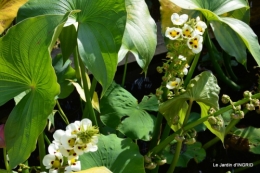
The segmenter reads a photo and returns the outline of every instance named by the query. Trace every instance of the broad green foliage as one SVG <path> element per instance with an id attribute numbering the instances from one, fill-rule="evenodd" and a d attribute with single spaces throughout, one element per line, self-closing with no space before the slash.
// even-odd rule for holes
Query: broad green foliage
<path id="1" fill-rule="evenodd" d="M 67 19 L 67 14 L 65 17 L 61 15 L 49 15 L 45 16 L 41 16 L 28 19 L 23 22 L 18 24 L 10 29 L 4 37 L 0 38 L 0 45 L 1 49 L 0 54 L 0 89 L 0 103 L 1 105 L 14 97 L 24 91 L 30 90 L 20 101 L 10 114 L 6 123 L 5 130 L 5 137 L 11 168 L 23 162 L 29 157 L 31 152 L 35 149 L 36 140 L 45 127 L 47 122 L 46 119 L 51 112 L 55 104 L 54 98 L 59 94 L 59 87 L 55 73 L 51 63 L 49 48 L 49 46 L 53 40 L 53 35 L 57 26 L 61 27 Z"/>
<path id="2" fill-rule="evenodd" d="M 111 172 L 118 173 L 145 173 L 144 166 L 143 156 L 139 153 L 139 149 L 137 145 L 130 139 L 129 138 L 125 139 L 121 139 L 116 136 L 117 135 L 112 134 L 107 136 L 101 135 L 99 136 L 98 149 L 97 151 L 92 153 L 93 152 L 86 153 L 80 156 L 79 160 L 81 161 L 81 166 L 82 170 L 94 167 L 100 166 L 104 166 L 108 168 Z"/>
<path id="3" fill-rule="evenodd" d="M 66 1 L 60 0 L 55 1 L 51 0 L 39 1 L 41 0 L 32 0 L 19 10 L 18 17 L 19 21 L 25 18 L 45 14 L 60 14 L 64 15 L 67 11 L 76 10 L 82 10 L 73 16 L 67 21 L 66 26 L 72 23 L 77 26 L 77 42 L 79 54 L 83 62 L 88 69 L 95 77 L 103 87 L 103 94 L 112 82 L 117 66 L 118 58 L 117 54 L 121 45 L 122 40 L 125 27 L 126 17 L 125 0 L 97 0 L 93 1 L 79 0 L 70 0 Z M 69 44 L 63 42 L 64 45 Z"/>
<path id="4" fill-rule="evenodd" d="M 178 158 L 177 166 L 182 167 L 187 167 L 189 161 L 194 158 L 197 163 L 203 161 L 206 156 L 206 152 L 202 147 L 201 143 L 197 142 L 195 144 L 189 145 L 183 144 L 182 147 L 179 159 Z M 163 151 L 162 153 L 166 158 L 168 164 L 171 164 L 174 156 L 176 146 L 176 142 L 175 140 L 169 144 Z"/>
<path id="5" fill-rule="evenodd" d="M 59 54 L 51 61 L 53 61 L 52 64 L 55 70 L 56 76 L 57 74 L 57 79 L 60 86 L 60 93 L 58 97 L 61 98 L 59 99 L 65 98 L 71 94 L 71 93 L 74 89 L 74 87 L 68 79 L 72 80 L 76 80 L 75 70 L 69 65 L 71 65 L 71 61 L 69 59 L 64 62 L 63 56 L 60 54 Z"/>
<path id="6" fill-rule="evenodd" d="M 234 140 L 233 138 L 234 145 L 240 145 L 241 147 L 248 148 L 250 152 L 257 154 L 260 154 L 260 137 L 259 139 L 260 130 L 259 128 L 255 128 L 250 126 L 250 127 L 245 128 L 243 129 L 239 129 L 234 127 L 234 129 L 232 130 L 234 137 L 233 135 Z"/>
<path id="7" fill-rule="evenodd" d="M 238 62 L 243 63 L 241 64 L 246 65 L 246 56 L 244 56 L 247 48 L 253 56 L 258 64 L 260 64 L 260 48 L 257 37 L 251 28 L 245 23 L 240 20 L 248 22 L 248 10 L 249 6 L 245 0 L 222 0 L 218 1 L 206 0 L 169 0 L 179 6 L 179 7 L 190 10 L 196 10 L 201 12 L 206 19 L 211 25 L 211 27 L 221 47 L 228 53 L 236 58 Z M 233 44 L 233 42 L 238 40 L 238 44 Z M 221 33 L 223 37 L 218 37 L 219 33 Z M 241 46 L 242 40 L 245 46 Z M 227 47 L 228 43 L 232 45 Z M 231 40 L 226 38 L 233 38 Z"/>
<path id="8" fill-rule="evenodd" d="M 126 0 L 127 19 L 125 32 L 124 33 L 122 46 L 121 46 L 118 57 L 120 62 L 126 55 L 129 50 L 135 57 L 137 62 L 146 74 L 148 66 L 154 55 L 155 50 L 157 42 L 157 37 L 156 33 L 157 29 L 154 21 L 151 17 L 148 10 L 146 3 L 142 0 Z"/>
<path id="9" fill-rule="evenodd" d="M 116 129 L 128 137 L 132 139 L 141 139 L 146 141 L 150 140 L 153 130 L 155 121 L 155 117 L 146 112 L 147 109 L 154 110 L 154 107 L 150 108 L 149 107 L 150 104 L 154 105 L 158 102 L 154 99 L 155 103 L 146 99 L 142 103 L 138 104 L 137 100 L 127 91 L 119 85 L 113 82 L 103 97 L 100 102 L 101 116 L 101 120 L 104 124 L 108 126 Z"/>
<path id="10" fill-rule="evenodd" d="M 217 110 L 219 109 L 218 100 L 219 91 L 220 89 L 218 85 L 217 86 L 217 81 L 213 74 L 210 72 L 205 71 L 198 75 L 193 79 L 190 82 L 185 93 L 175 97 L 172 99 L 165 102 L 160 105 L 159 110 L 166 119 L 171 128 L 176 131 L 176 130 L 180 129 L 181 126 L 184 119 L 185 113 L 187 110 L 188 106 L 186 101 L 189 100 L 195 101 L 200 105 L 201 109 L 201 118 L 209 114 L 207 112 L 211 107 Z M 224 139 L 224 135 L 225 129 L 223 126 L 220 131 L 218 131 L 214 129 L 210 126 L 208 122 L 205 122 L 205 124 L 210 131 L 218 136 L 223 142 Z M 180 122 L 177 126 L 172 123 L 172 122 L 177 114 L 180 118 Z"/>

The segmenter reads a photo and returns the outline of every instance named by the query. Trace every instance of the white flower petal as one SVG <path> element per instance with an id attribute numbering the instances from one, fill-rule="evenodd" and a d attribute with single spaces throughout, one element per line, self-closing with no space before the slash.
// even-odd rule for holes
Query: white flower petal
<path id="1" fill-rule="evenodd" d="M 61 143 L 64 148 L 67 149 L 73 149 L 73 148 L 75 144 L 75 140 L 76 142 L 77 136 L 75 135 L 70 133 L 70 131 L 66 131 L 66 132 L 61 139 Z"/>
<path id="2" fill-rule="evenodd" d="M 70 131 L 72 133 L 70 134 L 75 134 L 79 132 L 80 130 L 80 121 L 75 121 L 75 122 L 68 125 L 67 124 L 66 131 Z"/>
<path id="3" fill-rule="evenodd" d="M 179 55 L 178 58 L 179 59 L 183 61 L 186 61 L 186 57 L 185 57 L 181 55 Z"/>
<path id="4" fill-rule="evenodd" d="M 198 24 L 195 25 L 195 32 L 200 35 L 204 35 L 202 34 L 204 33 L 206 28 L 207 28 L 207 25 L 204 23 L 206 22 L 200 21 L 196 23 Z"/>
<path id="5" fill-rule="evenodd" d="M 89 126 L 90 128 L 92 126 L 92 124 L 91 120 L 90 120 L 86 118 L 84 119 L 82 119 L 81 122 L 81 128 L 83 128 L 83 130 L 87 130 Z"/>
<path id="6" fill-rule="evenodd" d="M 188 39 L 193 37 L 193 28 L 190 26 L 186 24 L 185 23 L 182 29 L 182 35 L 184 38 L 188 38 Z"/>
<path id="7" fill-rule="evenodd" d="M 48 146 L 48 150 L 49 154 L 55 154 L 61 152 L 59 151 L 60 145 L 56 143 L 52 143 Z"/>
<path id="8" fill-rule="evenodd" d="M 172 89 L 176 88 L 176 86 L 178 86 L 181 81 L 181 79 L 179 78 L 177 78 L 173 81 L 169 81 L 166 85 L 167 88 L 171 90 Z"/>
<path id="9" fill-rule="evenodd" d="M 62 165 L 63 161 L 63 157 L 62 157 L 61 153 L 57 153 L 55 154 L 49 154 L 45 155 L 42 162 L 43 162 L 43 164 L 46 168 L 47 169 L 54 168 L 58 168 Z"/>
<path id="10" fill-rule="evenodd" d="M 203 44 L 202 46 L 203 38 L 201 35 L 197 35 L 195 36 L 193 37 L 195 38 L 188 39 L 187 44 L 190 49 L 192 49 L 192 52 L 197 54 L 198 53 L 202 50 Z"/>
<path id="11" fill-rule="evenodd" d="M 52 142 L 57 143 L 59 143 L 57 144 L 62 143 L 60 141 L 63 136 L 65 133 L 65 131 L 61 130 L 56 130 L 53 135 L 54 141 Z"/>
<path id="12" fill-rule="evenodd" d="M 81 169 L 81 165 L 80 161 L 77 161 L 73 163 L 71 163 L 70 159 L 68 162 L 69 164 L 70 165 L 65 167 L 65 172 L 63 173 L 70 173 L 76 171 L 80 171 Z"/>

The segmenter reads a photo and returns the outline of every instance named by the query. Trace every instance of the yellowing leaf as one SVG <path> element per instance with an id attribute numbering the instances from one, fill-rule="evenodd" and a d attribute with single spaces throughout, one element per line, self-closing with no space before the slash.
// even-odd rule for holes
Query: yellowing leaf
<path id="1" fill-rule="evenodd" d="M 29 0 L 0 0 L 0 34 L 2 34 L 5 29 L 9 26 L 17 15 L 18 9 Z"/>
<path id="2" fill-rule="evenodd" d="M 94 109 L 95 109 L 100 113 L 99 101 L 98 96 L 96 92 L 94 92 L 92 100 L 92 105 Z"/>
<path id="3" fill-rule="evenodd" d="M 103 166 L 101 167 L 96 167 L 81 171 L 75 173 L 112 173 L 110 170 Z"/>

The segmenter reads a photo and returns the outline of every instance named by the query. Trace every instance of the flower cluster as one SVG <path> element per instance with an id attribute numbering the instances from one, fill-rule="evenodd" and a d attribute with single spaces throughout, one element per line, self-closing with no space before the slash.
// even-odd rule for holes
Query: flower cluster
<path id="1" fill-rule="evenodd" d="M 165 36 L 169 38 L 171 40 L 184 40 L 189 48 L 190 49 L 191 49 L 193 53 L 197 54 L 197 53 L 201 52 L 203 45 L 202 46 L 203 38 L 202 36 L 207 26 L 204 22 L 200 20 L 200 17 L 197 17 L 196 20 L 189 20 L 188 22 L 188 16 L 187 14 L 183 14 L 179 16 L 177 13 L 173 13 L 171 17 L 171 20 L 174 26 L 175 27 L 167 27 L 166 29 Z"/>
<path id="2" fill-rule="evenodd" d="M 98 127 L 92 126 L 92 122 L 88 119 L 83 119 L 83 120 L 72 123 L 67 126 L 65 131 L 63 130 L 57 130 L 53 135 L 54 141 L 49 145 L 48 150 L 49 154 L 46 155 L 43 159 L 43 163 L 48 170 L 49 168 L 49 173 L 57 173 L 60 169 L 64 169 L 64 173 L 70 173 L 74 171 L 81 171 L 81 165 L 79 160 L 78 162 L 79 155 L 82 155 L 84 153 L 97 151 L 98 147 L 97 148 L 98 138 L 98 131 L 99 133 Z M 67 160 L 67 163 L 64 163 L 64 160 Z"/>

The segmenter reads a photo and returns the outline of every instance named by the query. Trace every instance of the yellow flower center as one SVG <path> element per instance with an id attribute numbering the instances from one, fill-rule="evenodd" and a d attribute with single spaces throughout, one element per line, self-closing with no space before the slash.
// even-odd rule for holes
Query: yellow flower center
<path id="1" fill-rule="evenodd" d="M 201 32 L 203 32 L 203 31 L 202 27 L 198 26 L 197 25 L 196 29 Z"/>
<path id="2" fill-rule="evenodd" d="M 170 34 L 172 37 L 175 37 L 179 35 L 179 32 L 175 31 L 171 31 Z"/>
<path id="3" fill-rule="evenodd" d="M 57 160 L 55 160 L 51 162 L 52 166 L 52 168 L 59 168 L 61 165 L 61 160 L 55 159 Z"/>
<path id="4" fill-rule="evenodd" d="M 187 37 L 191 37 L 191 33 L 190 30 L 186 29 L 183 33 L 183 35 Z"/>
<path id="5" fill-rule="evenodd" d="M 69 146 L 73 147 L 75 143 L 76 139 L 77 138 L 72 138 L 68 140 Z"/>
<path id="6" fill-rule="evenodd" d="M 171 86 L 175 86 L 174 87 L 178 85 L 178 82 L 176 81 L 172 81 L 171 84 Z"/>

